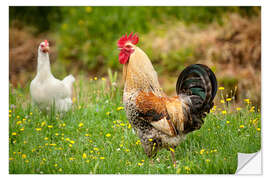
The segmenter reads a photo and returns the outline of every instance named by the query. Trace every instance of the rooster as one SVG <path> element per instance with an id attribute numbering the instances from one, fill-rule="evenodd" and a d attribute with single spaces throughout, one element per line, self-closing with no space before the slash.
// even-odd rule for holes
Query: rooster
<path id="1" fill-rule="evenodd" d="M 32 102 L 36 105 L 43 111 L 47 112 L 51 110 L 52 107 L 54 107 L 56 111 L 61 113 L 66 112 L 72 107 L 72 95 L 73 85 L 75 78 L 71 75 L 65 77 L 62 81 L 57 79 L 52 75 L 50 67 L 49 52 L 49 44 L 47 40 L 40 43 L 38 50 L 37 71 L 35 78 L 31 81 L 30 88 L 30 93 L 32 98 Z"/>
<path id="2" fill-rule="evenodd" d="M 123 74 L 124 86 L 123 101 L 127 117 L 132 127 L 139 137 L 144 150 L 148 157 L 154 157 L 160 149 L 165 148 L 171 151 L 172 161 L 176 165 L 174 154 L 175 147 L 182 142 L 187 134 L 193 131 L 200 129 L 204 122 L 203 119 L 213 106 L 213 100 L 216 94 L 217 88 L 217 81 L 214 73 L 207 66 L 200 64 L 190 65 L 181 72 L 176 83 L 176 90 L 177 96 L 173 97 L 168 97 L 162 90 L 158 80 L 157 74 L 152 65 L 150 60 L 143 50 L 136 46 L 139 40 L 136 34 L 131 33 L 129 36 L 125 35 L 120 38 L 117 44 L 120 51 L 119 56 L 119 61 L 123 66 Z"/>

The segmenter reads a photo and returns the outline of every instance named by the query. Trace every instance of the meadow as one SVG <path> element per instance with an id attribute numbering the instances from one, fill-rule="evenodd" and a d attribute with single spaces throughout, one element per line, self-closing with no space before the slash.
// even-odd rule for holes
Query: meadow
<path id="1" fill-rule="evenodd" d="M 99 77 L 92 77 L 87 79 L 81 76 L 76 77 L 75 89 L 76 95 L 73 99 L 74 104 L 72 110 L 63 115 L 52 112 L 48 114 L 40 112 L 38 108 L 32 105 L 29 93 L 29 85 L 24 88 L 15 88 L 10 84 L 9 91 L 9 174 L 16 174 L 139 174 L 234 174 L 237 167 L 237 152 L 248 153 L 257 152 L 261 147 L 261 117 L 260 110 L 253 106 L 250 99 L 243 99 L 245 106 L 241 107 L 235 106 L 234 97 L 225 97 L 224 88 L 220 86 L 217 95 L 221 105 L 215 106 L 208 115 L 201 129 L 189 134 L 184 142 L 175 149 L 177 164 L 174 168 L 169 151 L 163 150 L 159 152 L 152 162 L 145 154 L 139 140 L 127 120 L 122 102 L 122 88 L 117 80 L 117 74 L 109 74 L 109 78 Z"/>

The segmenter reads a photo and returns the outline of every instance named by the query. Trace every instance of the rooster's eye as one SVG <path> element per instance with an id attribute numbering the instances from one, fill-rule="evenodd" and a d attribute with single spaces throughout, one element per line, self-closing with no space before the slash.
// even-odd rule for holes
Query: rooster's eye
<path id="1" fill-rule="evenodd" d="M 130 45 L 126 45 L 126 48 L 132 48 L 132 46 Z"/>

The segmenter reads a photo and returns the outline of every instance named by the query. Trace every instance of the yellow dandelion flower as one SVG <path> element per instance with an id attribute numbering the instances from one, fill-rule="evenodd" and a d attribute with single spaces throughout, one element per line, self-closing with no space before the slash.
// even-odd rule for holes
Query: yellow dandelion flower
<path id="1" fill-rule="evenodd" d="M 231 98 L 226 98 L 226 101 L 229 102 L 233 99 Z"/>
<path id="2" fill-rule="evenodd" d="M 174 152 L 176 151 L 172 148 L 168 148 L 170 149 L 170 151 Z"/>
<path id="3" fill-rule="evenodd" d="M 224 110 L 223 109 L 222 114 L 227 114 L 227 112 L 228 111 Z"/>
<path id="4" fill-rule="evenodd" d="M 64 123 L 61 125 L 64 127 L 67 125 Z"/>
<path id="5" fill-rule="evenodd" d="M 15 159 L 11 157 L 9 159 L 10 161 Z"/>
<path id="6" fill-rule="evenodd" d="M 125 149 L 126 152 L 130 152 L 130 150 L 129 149 Z"/>
<path id="7" fill-rule="evenodd" d="M 85 134 L 86 137 L 89 137 L 89 134 Z"/>
<path id="8" fill-rule="evenodd" d="M 132 127 L 130 123 L 128 123 L 128 128 L 130 129 Z"/>
<path id="9" fill-rule="evenodd" d="M 120 126 L 125 126 L 125 124 L 124 123 L 120 123 Z"/>
<path id="10" fill-rule="evenodd" d="M 244 128 L 244 125 L 240 125 L 240 128 Z"/>
<path id="11" fill-rule="evenodd" d="M 44 161 L 46 161 L 46 158 L 41 159 Z"/>
<path id="12" fill-rule="evenodd" d="M 104 160 L 106 158 L 104 157 L 100 157 L 101 160 Z"/>
<path id="13" fill-rule="evenodd" d="M 224 100 L 220 100 L 220 103 L 224 104 L 226 102 Z"/>
<path id="14" fill-rule="evenodd" d="M 83 159 L 87 158 L 87 157 L 86 153 L 83 153 L 82 157 Z"/>
<path id="15" fill-rule="evenodd" d="M 210 161 L 210 159 L 206 159 L 206 162 L 209 163 Z"/>
<path id="16" fill-rule="evenodd" d="M 140 140 L 137 140 L 136 142 L 136 146 L 137 145 L 141 144 Z"/>
<path id="17" fill-rule="evenodd" d="M 69 144 L 69 147 L 72 147 L 72 144 Z"/>
<path id="18" fill-rule="evenodd" d="M 150 138 L 151 139 L 147 139 L 151 142 L 154 140 Z"/>
<path id="19" fill-rule="evenodd" d="M 15 117 L 18 119 L 21 117 L 18 115 Z"/>
<path id="20" fill-rule="evenodd" d="M 76 158 L 73 157 L 70 157 L 69 160 L 72 161 Z"/>
<path id="21" fill-rule="evenodd" d="M 236 110 L 239 111 L 243 108 L 237 107 Z"/>
<path id="22" fill-rule="evenodd" d="M 12 135 L 15 136 L 18 134 L 16 132 L 12 132 Z"/>
<path id="23" fill-rule="evenodd" d="M 70 139 L 70 143 L 73 144 L 76 142 L 72 140 L 71 141 Z"/>
<path id="24" fill-rule="evenodd" d="M 57 146 L 55 145 L 57 144 L 54 143 L 50 144 L 50 146 Z"/>
<path id="25" fill-rule="evenodd" d="M 17 121 L 16 124 L 18 125 L 22 123 L 22 121 Z"/>
<path id="26" fill-rule="evenodd" d="M 255 130 L 259 131 L 262 129 L 258 128 Z"/>
<path id="27" fill-rule="evenodd" d="M 102 77 L 102 81 L 106 81 L 106 78 Z"/>
<path id="28" fill-rule="evenodd" d="M 13 112 L 11 111 L 13 110 L 9 110 L 9 113 Z"/>
<path id="29" fill-rule="evenodd" d="M 44 140 L 48 140 L 48 137 L 45 137 Z"/>
<path id="30" fill-rule="evenodd" d="M 183 168 L 187 171 L 188 171 L 192 170 L 187 166 L 186 166 Z"/>
<path id="31" fill-rule="evenodd" d="M 252 106 L 250 110 L 248 111 L 251 112 L 255 112 L 254 108 L 255 110 L 255 106 Z"/>
<path id="32" fill-rule="evenodd" d="M 51 125 L 46 126 L 49 128 L 53 128 L 53 126 Z"/>
<path id="33" fill-rule="evenodd" d="M 119 107 L 118 106 L 117 111 L 123 110 L 125 108 L 123 107 Z"/>
<path id="34" fill-rule="evenodd" d="M 36 131 L 41 131 L 41 128 L 36 128 Z"/>
<path id="35" fill-rule="evenodd" d="M 144 160 L 141 160 L 141 162 L 144 162 Z"/>
<path id="36" fill-rule="evenodd" d="M 221 90 L 224 90 L 224 87 L 220 87 L 217 89 Z"/>
<path id="37" fill-rule="evenodd" d="M 55 167 L 59 166 L 57 165 L 59 164 L 54 164 Z"/>
<path id="38" fill-rule="evenodd" d="M 60 133 L 55 133 L 55 136 L 58 136 L 59 134 Z"/>
<path id="39" fill-rule="evenodd" d="M 144 164 L 142 163 L 138 163 L 138 166 L 142 166 Z"/>
<path id="40" fill-rule="evenodd" d="M 83 123 L 79 123 L 79 127 L 83 127 L 85 125 Z"/>
<path id="41" fill-rule="evenodd" d="M 248 105 L 250 103 L 250 99 L 244 99 L 244 100 Z"/>
<path id="42" fill-rule="evenodd" d="M 227 124 L 231 123 L 229 122 L 231 121 L 226 121 Z"/>
<path id="43" fill-rule="evenodd" d="M 94 77 L 94 80 L 98 80 L 98 78 L 96 77 Z"/>
<path id="44" fill-rule="evenodd" d="M 201 156 L 205 151 L 205 149 L 201 149 L 200 152 Z"/>
<path id="45" fill-rule="evenodd" d="M 25 159 L 27 157 L 26 154 L 22 154 L 22 159 Z"/>
<path id="46" fill-rule="evenodd" d="M 86 12 L 89 13 L 92 11 L 92 8 L 88 6 L 88 7 L 85 8 Z"/>
<path id="47" fill-rule="evenodd" d="M 44 120 L 41 124 L 42 127 L 46 125 L 46 122 Z"/>
<path id="48" fill-rule="evenodd" d="M 109 133 L 105 135 L 107 136 L 105 137 L 110 137 L 112 135 Z"/>
<path id="49" fill-rule="evenodd" d="M 30 115 L 32 115 L 32 112 L 30 112 Z"/>
<path id="50" fill-rule="evenodd" d="M 106 115 L 109 115 L 110 113 L 111 112 L 106 112 Z"/>
<path id="51" fill-rule="evenodd" d="M 93 150 L 98 151 L 99 151 L 99 148 L 95 147 L 94 146 Z"/>

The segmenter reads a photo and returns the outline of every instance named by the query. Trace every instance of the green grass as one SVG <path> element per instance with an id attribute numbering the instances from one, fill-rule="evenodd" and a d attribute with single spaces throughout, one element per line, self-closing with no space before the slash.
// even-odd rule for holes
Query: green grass
<path id="1" fill-rule="evenodd" d="M 122 107 L 122 90 L 114 86 L 109 86 L 110 82 L 103 80 L 86 80 L 82 78 L 77 78 L 76 87 L 77 97 L 72 110 L 62 117 L 57 114 L 52 113 L 48 115 L 43 114 L 35 107 L 31 106 L 28 89 L 14 88 L 10 86 L 9 105 L 9 173 L 12 174 L 55 174 L 86 174 L 90 173 L 97 174 L 176 174 L 197 173 L 195 174 L 208 173 L 235 173 L 237 166 L 237 152 L 249 153 L 253 153 L 259 150 L 261 145 L 260 121 L 261 117 L 259 112 L 252 112 L 250 104 L 238 111 L 233 108 L 225 107 L 218 107 L 209 114 L 205 120 L 205 123 L 200 130 L 189 134 L 184 142 L 175 149 L 177 164 L 176 168 L 172 167 L 170 152 L 164 150 L 160 151 L 154 159 L 154 163 L 151 163 L 149 158 L 145 154 L 137 136 L 133 133 L 126 118 L 124 110 L 117 107 Z M 232 100 L 228 106 L 234 106 Z"/>

